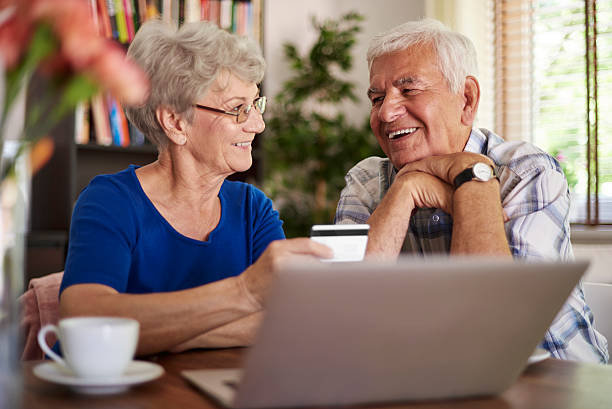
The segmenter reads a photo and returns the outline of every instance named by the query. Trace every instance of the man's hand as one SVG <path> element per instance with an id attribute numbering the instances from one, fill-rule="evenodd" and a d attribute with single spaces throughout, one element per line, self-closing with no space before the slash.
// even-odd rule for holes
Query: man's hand
<path id="1" fill-rule="evenodd" d="M 418 171 L 402 171 L 398 175 L 378 206 L 369 219 L 370 229 L 366 254 L 367 258 L 388 259 L 394 259 L 399 255 L 408 227 L 412 211 L 416 208 L 440 208 L 450 214 L 453 207 L 452 201 L 453 193 L 452 187 L 440 179 L 427 173 Z"/>
<path id="2" fill-rule="evenodd" d="M 279 270 L 289 262 L 304 261 L 316 261 L 322 258 L 333 258 L 333 251 L 328 247 L 324 245 L 307 238 L 294 238 L 296 239 L 279 240 L 271 242 L 258 260 L 244 271 L 238 278 L 242 281 L 248 292 L 260 306 L 262 304 L 265 297 L 271 284 Z"/>
<path id="3" fill-rule="evenodd" d="M 407 164 L 398 173 L 398 177 L 411 174 L 416 171 L 427 173 L 444 181 L 451 189 L 452 207 L 453 225 L 453 233 L 451 243 L 451 254 L 478 254 L 495 255 L 508 257 L 510 254 L 503 224 L 508 219 L 501 206 L 498 183 L 492 180 L 484 183 L 479 182 L 466 184 L 456 193 L 452 187 L 454 180 L 459 173 L 478 162 L 482 162 L 493 165 L 491 159 L 483 155 L 467 152 L 462 152 L 438 156 L 433 156 Z"/>
<path id="4" fill-rule="evenodd" d="M 404 167 L 396 177 L 394 184 L 403 185 L 403 195 L 407 201 L 411 204 L 412 209 L 417 208 L 438 208 L 444 210 L 447 214 L 452 214 L 452 204 L 453 190 L 452 186 L 435 176 L 422 171 L 404 171 Z"/>
<path id="5" fill-rule="evenodd" d="M 405 173 L 417 171 L 424 172 L 437 177 L 451 186 L 453 185 L 455 177 L 462 171 L 478 162 L 482 162 L 487 163 L 493 166 L 491 159 L 484 155 L 468 152 L 461 152 L 451 154 L 436 156 L 431 156 L 415 162 L 407 163 L 398 173 L 398 177 Z"/>

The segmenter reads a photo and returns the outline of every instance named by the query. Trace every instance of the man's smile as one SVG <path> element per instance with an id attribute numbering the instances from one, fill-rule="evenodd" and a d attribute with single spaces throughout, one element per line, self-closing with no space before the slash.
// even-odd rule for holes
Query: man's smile
<path id="1" fill-rule="evenodd" d="M 405 128 L 393 131 L 387 133 L 388 138 L 391 139 L 395 139 L 400 137 L 404 135 L 409 135 L 417 131 L 418 128 L 414 127 L 410 127 L 412 128 Z"/>

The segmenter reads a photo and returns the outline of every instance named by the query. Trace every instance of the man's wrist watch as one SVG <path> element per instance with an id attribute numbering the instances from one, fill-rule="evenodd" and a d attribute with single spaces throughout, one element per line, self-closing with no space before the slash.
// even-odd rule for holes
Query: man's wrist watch
<path id="1" fill-rule="evenodd" d="M 466 182 L 474 180 L 481 182 L 485 182 L 494 178 L 497 178 L 494 167 L 487 163 L 483 162 L 478 162 L 473 165 L 467 168 L 461 172 L 456 176 L 454 180 L 454 184 L 455 190 L 457 189 Z"/>

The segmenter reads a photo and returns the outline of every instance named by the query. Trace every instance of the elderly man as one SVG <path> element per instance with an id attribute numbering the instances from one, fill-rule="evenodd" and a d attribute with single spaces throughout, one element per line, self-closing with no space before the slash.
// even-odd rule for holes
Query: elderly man
<path id="1" fill-rule="evenodd" d="M 387 158 L 370 157 L 360 162 L 348 172 L 336 214 L 336 223 L 369 223 L 370 229 L 367 257 L 396 258 L 400 252 L 426 255 L 438 253 L 489 255 L 530 259 L 570 260 L 573 256 L 569 235 L 569 195 L 567 182 L 558 163 L 548 154 L 525 142 L 507 142 L 490 131 L 473 127 L 480 98 L 475 49 L 468 38 L 447 29 L 436 20 L 425 20 L 403 24 L 374 38 L 370 45 L 367 56 L 370 73 L 371 127 Z M 544 338 L 542 346 L 557 358 L 598 362 L 608 362 L 607 341 L 593 327 L 593 319 L 580 286 L 574 290 Z"/>

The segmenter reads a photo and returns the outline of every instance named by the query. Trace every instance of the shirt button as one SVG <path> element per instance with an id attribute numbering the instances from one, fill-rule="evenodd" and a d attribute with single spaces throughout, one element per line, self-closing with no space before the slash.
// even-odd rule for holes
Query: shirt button
<path id="1" fill-rule="evenodd" d="M 432 217 L 433 222 L 438 222 L 440 218 L 439 217 L 438 215 L 434 214 Z"/>

